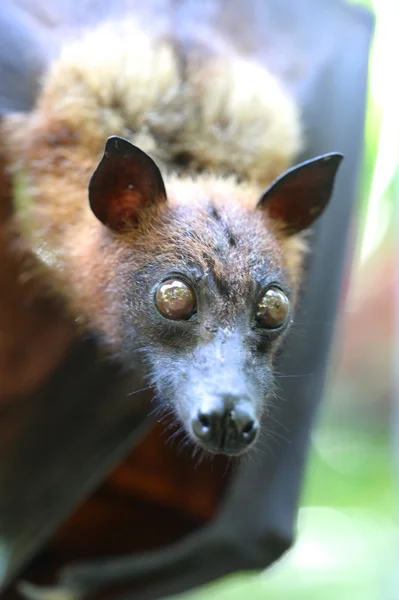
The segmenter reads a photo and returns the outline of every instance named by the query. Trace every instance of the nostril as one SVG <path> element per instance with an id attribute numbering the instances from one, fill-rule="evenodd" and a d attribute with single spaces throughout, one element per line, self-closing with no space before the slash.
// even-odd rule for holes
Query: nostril
<path id="1" fill-rule="evenodd" d="M 243 444 L 248 445 L 252 443 L 256 437 L 258 430 L 258 423 L 257 419 L 247 413 L 248 414 L 244 414 L 240 413 L 242 414 L 236 416 L 235 422 L 237 427 L 237 431 L 239 438 Z"/>
<path id="2" fill-rule="evenodd" d="M 245 436 L 246 435 L 251 434 L 255 426 L 255 422 L 253 419 L 246 424 L 242 430 L 242 434 Z"/>
<path id="3" fill-rule="evenodd" d="M 206 413 L 198 412 L 197 416 L 192 420 L 192 428 L 195 435 L 200 439 L 204 441 L 208 441 L 212 434 L 212 422 L 211 415 Z"/>
<path id="4" fill-rule="evenodd" d="M 201 424 L 203 428 L 209 429 L 211 425 L 211 420 L 209 415 L 203 413 L 199 413 L 197 418 L 198 418 L 199 423 Z"/>

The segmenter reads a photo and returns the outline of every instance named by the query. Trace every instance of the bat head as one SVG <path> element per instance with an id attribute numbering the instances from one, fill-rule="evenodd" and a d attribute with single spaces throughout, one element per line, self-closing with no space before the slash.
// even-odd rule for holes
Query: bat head
<path id="1" fill-rule="evenodd" d="M 109 336 L 117 340 L 118 354 L 127 365 L 141 363 L 151 378 L 162 406 L 177 415 L 190 438 L 211 452 L 240 455 L 254 443 L 275 391 L 274 357 L 294 318 L 295 302 L 301 278 L 301 266 L 304 249 L 302 232 L 308 229 L 327 206 L 342 155 L 328 154 L 300 164 L 283 174 L 255 201 L 250 186 L 214 177 L 182 178 L 170 182 L 167 192 L 160 170 L 149 156 L 125 140 L 114 137 L 107 141 L 104 156 L 92 177 L 89 188 L 90 205 L 95 215 L 105 227 L 104 235 L 114 240 L 107 248 L 108 255 L 117 254 L 107 288 L 118 318 Z"/>

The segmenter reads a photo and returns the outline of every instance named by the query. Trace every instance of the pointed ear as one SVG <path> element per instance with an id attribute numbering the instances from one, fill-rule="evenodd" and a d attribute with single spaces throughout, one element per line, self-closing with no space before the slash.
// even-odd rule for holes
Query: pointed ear
<path id="1" fill-rule="evenodd" d="M 144 152 L 123 138 L 112 136 L 107 139 L 103 158 L 93 174 L 89 184 L 89 203 L 94 214 L 101 222 L 113 230 L 118 232 L 130 230 L 137 221 L 141 211 L 151 205 L 166 201 L 166 192 L 161 172 L 153 160 Z"/>
<path id="2" fill-rule="evenodd" d="M 335 177 L 343 156 L 338 153 L 329 153 L 307 161 L 296 166 L 287 171 L 274 181 L 264 193 L 258 203 L 258 207 L 266 211 L 270 218 L 280 221 L 286 234 L 293 235 L 309 227 L 321 214 L 326 207 L 332 194 Z"/>

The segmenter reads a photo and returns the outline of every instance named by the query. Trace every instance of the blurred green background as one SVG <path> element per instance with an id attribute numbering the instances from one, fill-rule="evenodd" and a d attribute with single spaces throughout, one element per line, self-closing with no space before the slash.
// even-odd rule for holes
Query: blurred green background
<path id="1" fill-rule="evenodd" d="M 329 383 L 313 440 L 298 520 L 297 542 L 292 550 L 277 564 L 263 573 L 237 574 L 183 597 L 194 600 L 303 600 L 399 600 L 399 536 L 395 494 L 393 434 L 390 424 L 394 399 L 392 359 L 395 326 L 394 311 L 395 285 L 395 215 L 399 194 L 399 91 L 391 65 L 399 55 L 397 24 L 399 6 L 396 0 L 358 1 L 372 8 L 376 18 L 376 28 L 370 59 L 369 82 L 363 175 L 359 187 L 356 251 L 350 286 L 335 341 Z"/>

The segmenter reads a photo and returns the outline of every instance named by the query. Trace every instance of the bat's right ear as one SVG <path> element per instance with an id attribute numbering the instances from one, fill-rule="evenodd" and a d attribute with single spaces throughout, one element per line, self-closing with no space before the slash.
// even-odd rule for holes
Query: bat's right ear
<path id="1" fill-rule="evenodd" d="M 319 217 L 326 207 L 332 194 L 336 175 L 343 158 L 341 153 L 329 153 L 309 160 L 291 168 L 274 181 L 264 193 L 258 203 L 258 208 L 265 210 L 272 219 L 278 221 L 287 235 L 293 235 L 311 226 L 315 220 Z"/>
<path id="2" fill-rule="evenodd" d="M 106 142 L 104 155 L 92 176 L 89 185 L 89 200 L 92 211 L 100 221 L 114 231 L 121 232 L 131 230 L 138 221 L 141 211 L 150 206 L 166 201 L 166 190 L 160 170 L 154 161 L 144 152 L 123 138 L 112 136 Z"/>

